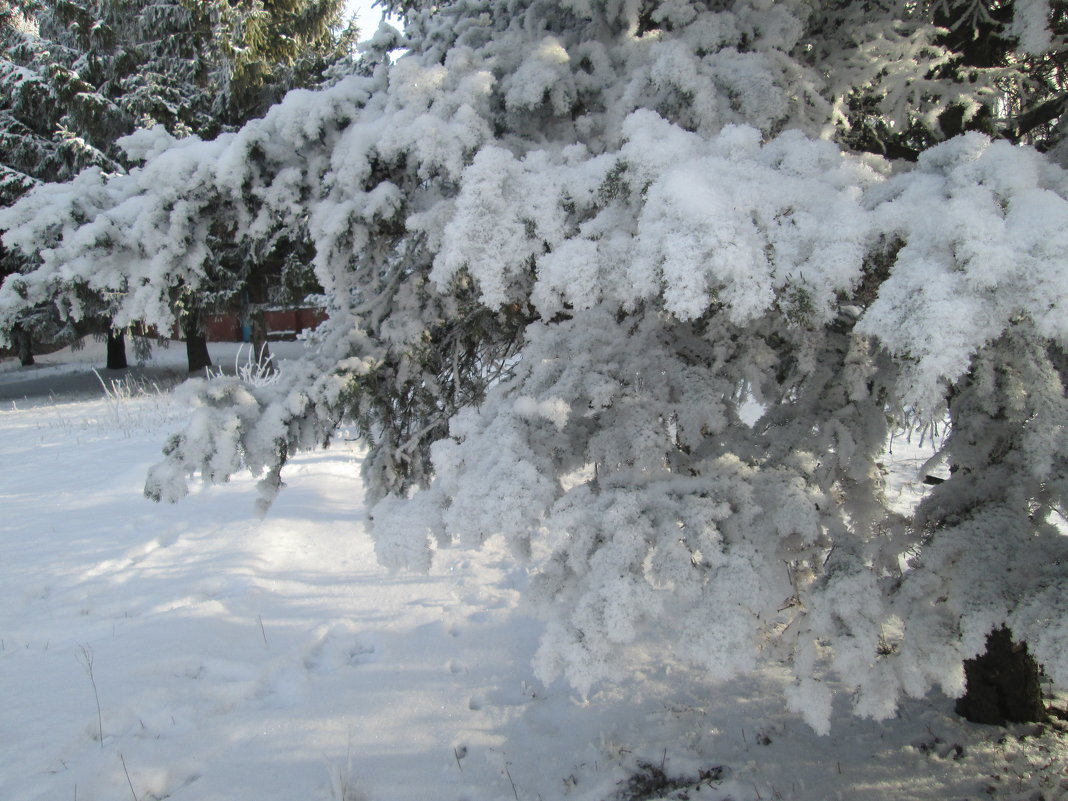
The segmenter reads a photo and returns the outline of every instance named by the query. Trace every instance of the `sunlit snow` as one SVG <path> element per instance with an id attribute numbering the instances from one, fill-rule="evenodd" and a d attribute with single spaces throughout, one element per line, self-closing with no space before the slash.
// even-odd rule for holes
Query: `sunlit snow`
<path id="1" fill-rule="evenodd" d="M 622 678 L 618 686 L 581 700 L 562 681 L 543 687 L 530 665 L 541 626 L 516 606 L 529 576 L 492 543 L 478 552 L 441 551 L 428 574 L 390 573 L 377 564 L 355 482 L 362 446 L 341 436 L 328 451 L 298 456 L 285 474 L 288 485 L 262 521 L 255 515 L 253 478 L 241 474 L 225 485 L 200 487 L 181 505 L 155 505 L 141 495 L 144 476 L 168 430 L 182 424 L 187 412 L 165 388 L 181 377 L 182 347 L 159 351 L 141 385 L 104 396 L 89 368 L 102 362 L 102 345 L 90 343 L 85 350 L 42 357 L 31 371 L 0 361 L 0 430 L 2 521 L 0 525 L 0 799 L 187 799 L 198 801 L 329 799 L 379 801 L 619 799 L 640 763 L 660 767 L 692 799 L 825 799 L 1064 798 L 1068 745 L 1062 735 L 961 724 L 945 697 L 905 703 L 894 721 L 859 721 L 837 706 L 830 736 L 820 737 L 784 708 L 781 675 L 767 666 L 717 687 L 670 659 Z M 894 445 L 890 489 L 906 503 L 916 491 L 915 473 L 931 450 L 900 438 Z M 233 346 L 212 345 L 216 362 L 233 365 Z"/>

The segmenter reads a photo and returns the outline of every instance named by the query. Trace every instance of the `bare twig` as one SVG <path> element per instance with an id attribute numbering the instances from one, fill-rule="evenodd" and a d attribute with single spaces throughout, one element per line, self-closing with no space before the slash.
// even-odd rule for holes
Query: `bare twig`
<path id="1" fill-rule="evenodd" d="M 98 737 L 101 749 L 103 749 L 102 716 L 97 684 L 95 680 L 93 667 L 94 661 L 94 654 L 92 648 L 87 645 L 83 644 L 79 646 L 79 655 L 78 660 L 86 671 L 91 683 L 94 694 L 98 716 Z"/>
<path id="2" fill-rule="evenodd" d="M 133 787 L 131 778 L 129 773 L 123 756 L 121 752 L 119 754 L 124 770 L 134 801 L 140 801 Z"/>
<path id="3" fill-rule="evenodd" d="M 511 785 L 515 799 L 519 801 L 517 790 L 516 786 L 510 774 L 509 767 L 509 763 L 506 761 L 504 764 L 505 773 Z"/>

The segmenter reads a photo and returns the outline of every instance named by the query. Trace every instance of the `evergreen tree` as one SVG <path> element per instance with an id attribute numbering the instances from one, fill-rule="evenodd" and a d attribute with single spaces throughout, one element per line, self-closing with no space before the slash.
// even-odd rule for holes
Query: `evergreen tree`
<path id="1" fill-rule="evenodd" d="M 118 141 L 137 127 L 160 126 L 172 135 L 212 137 L 262 112 L 292 86 L 314 81 L 349 48 L 352 33 L 341 30 L 341 0 L 317 0 L 261 6 L 125 0 L 100 0 L 83 5 L 65 0 L 51 4 L 2 6 L 0 41 L 5 57 L 0 66 L 0 114 L 0 137 L 5 144 L 0 176 L 0 203 L 7 204 L 41 181 L 66 181 L 86 167 L 97 167 L 106 174 L 126 171 L 133 162 Z M 22 333 L 53 341 L 72 338 L 95 318 L 111 333 L 114 292 L 90 293 L 81 281 L 77 307 L 54 308 L 52 289 L 25 308 L 18 323 Z M 211 298 L 180 298 L 185 332 L 193 336 L 191 355 L 201 360 L 207 355 L 200 329 L 200 312 L 213 309 Z M 33 255 L 4 254 L 6 274 L 32 269 Z M 230 301 L 235 293 L 233 273 L 224 269 L 226 290 L 215 303 Z M 231 245 L 219 242 L 215 250 L 221 254 Z"/>
<path id="2" fill-rule="evenodd" d="M 427 567 L 435 549 L 503 536 L 519 559 L 538 559 L 528 598 L 547 623 L 535 669 L 547 681 L 562 673 L 582 692 L 647 666 L 650 653 L 687 662 L 720 680 L 771 657 L 789 665 L 797 679 L 787 697 L 816 729 L 827 730 L 834 686 L 851 696 L 856 714 L 883 719 L 903 696 L 965 692 L 965 666 L 1002 627 L 1025 641 L 1057 686 L 1068 687 L 1068 545 L 1052 524 L 1065 505 L 1068 175 L 1056 162 L 1063 148 L 1064 4 L 1045 2 L 648 2 L 462 0 L 439 7 L 405 4 L 406 34 L 382 27 L 355 73 L 318 92 L 294 93 L 229 138 L 178 141 L 144 131 L 124 142 L 145 164 L 121 176 L 84 172 L 72 184 L 42 187 L 0 215 L 7 247 L 31 250 L 42 239 L 55 243 L 37 270 L 0 289 L 0 304 L 77 275 L 101 292 L 123 287 L 116 318 L 170 324 L 176 287 L 193 294 L 212 284 L 213 244 L 220 238 L 265 255 L 285 241 L 314 244 L 313 268 L 331 309 L 306 361 L 287 365 L 268 387 L 223 378 L 206 384 L 194 423 L 169 442 L 145 489 L 156 500 L 181 498 L 191 474 L 218 481 L 245 467 L 261 473 L 265 504 L 277 490 L 289 454 L 326 443 L 341 421 L 354 421 L 373 447 L 365 460 L 378 558 L 389 567 Z M 943 452 L 951 477 L 906 515 L 885 499 L 879 460 L 894 421 L 943 419 L 953 426 Z"/>

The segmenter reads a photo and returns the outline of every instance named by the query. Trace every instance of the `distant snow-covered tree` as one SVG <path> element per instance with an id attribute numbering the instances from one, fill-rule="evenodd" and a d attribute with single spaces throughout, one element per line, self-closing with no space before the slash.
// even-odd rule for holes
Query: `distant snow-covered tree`
<path id="1" fill-rule="evenodd" d="M 0 297 L 84 276 L 95 292 L 122 287 L 116 320 L 173 321 L 173 288 L 210 285 L 213 243 L 221 231 L 252 251 L 268 252 L 285 236 L 307 241 L 331 312 L 306 360 L 287 365 L 269 387 L 223 378 L 201 386 L 199 412 L 150 474 L 145 492 L 161 501 L 181 498 L 193 473 L 218 481 L 245 467 L 261 473 L 265 504 L 280 487 L 283 464 L 295 450 L 323 445 L 344 420 L 356 424 L 372 446 L 364 463 L 379 561 L 393 568 L 426 568 L 435 549 L 501 537 L 536 570 L 528 596 L 547 624 L 534 667 L 545 682 L 561 674 L 583 693 L 665 658 L 687 661 L 717 681 L 776 658 L 795 672 L 788 700 L 815 728 L 826 731 L 835 687 L 850 695 L 856 714 L 883 719 L 904 696 L 965 692 L 965 662 L 983 650 L 988 633 L 1007 627 L 1027 643 L 1057 685 L 1068 687 L 1068 539 L 1053 525 L 1065 507 L 1068 175 L 1061 167 L 1065 6 L 1058 2 L 732 2 L 565 0 L 462 0 L 438 6 L 398 2 L 406 33 L 380 28 L 353 74 L 318 92 L 293 92 L 263 117 L 211 142 L 141 132 L 123 141 L 144 163 L 123 176 L 87 171 L 69 184 L 40 187 L 0 216 L 6 246 L 27 251 L 46 240 L 39 270 L 4 284 Z M 879 462 L 893 423 L 947 416 L 952 428 L 942 452 L 951 476 L 912 511 L 890 509 Z"/>
<path id="2" fill-rule="evenodd" d="M 70 2 L 0 3 L 0 139 L 5 143 L 0 161 L 0 204 L 9 204 L 37 183 L 69 180 L 86 167 L 97 167 L 105 174 L 121 173 L 137 162 L 117 142 L 136 128 L 160 127 L 173 135 L 212 137 L 261 113 L 293 86 L 317 82 L 328 67 L 347 53 L 352 33 L 343 28 L 341 0 L 307 0 L 251 6 L 219 2 L 190 4 L 174 0 L 98 0 L 86 3 Z M 55 309 L 56 288 L 40 286 L 41 292 L 6 310 L 5 317 L 16 316 L 19 329 L 50 341 L 75 335 L 72 322 L 99 318 L 107 328 L 120 285 L 101 293 L 90 292 L 85 281 L 76 279 L 69 291 L 78 295 L 76 304 Z M 215 297 L 180 297 L 184 327 L 197 338 L 200 313 L 232 299 L 241 287 L 223 263 L 247 258 L 222 237 L 216 243 L 218 271 L 227 278 L 213 288 Z M 32 270 L 34 253 L 52 241 L 44 237 L 21 259 L 5 253 L 5 274 Z"/>

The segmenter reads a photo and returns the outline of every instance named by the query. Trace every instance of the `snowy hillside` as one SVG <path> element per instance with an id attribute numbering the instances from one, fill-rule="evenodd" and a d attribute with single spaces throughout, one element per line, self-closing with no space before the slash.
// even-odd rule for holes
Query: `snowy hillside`
<path id="1" fill-rule="evenodd" d="M 168 430 L 184 422 L 187 412 L 170 393 L 50 397 L 39 393 L 0 408 L 0 688 L 0 799 L 240 801 L 462 801 L 598 801 L 663 798 L 818 801 L 824 799 L 1068 799 L 1068 737 L 1024 726 L 1006 730 L 961 723 L 944 697 L 906 703 L 897 719 L 880 723 L 858 721 L 839 709 L 830 736 L 820 738 L 786 709 L 774 667 L 723 686 L 708 686 L 695 671 L 664 664 L 581 701 L 563 682 L 541 687 L 529 666 L 541 626 L 517 607 L 529 573 L 492 545 L 476 553 L 446 551 L 427 575 L 389 574 L 375 560 L 354 475 L 361 445 L 341 438 L 329 451 L 297 456 L 286 473 L 287 486 L 262 522 L 254 513 L 254 480 L 244 475 L 225 485 L 200 488 L 178 506 L 157 506 L 142 497 L 143 480 Z M 95 354 L 60 354 L 35 372 L 63 390 Z M 893 492 L 914 492 L 901 481 L 927 457 L 915 444 L 896 443 Z M 12 393 L 26 373 L 0 365 L 0 388 Z M 184 354 L 174 348 L 160 353 L 159 371 Z"/>

